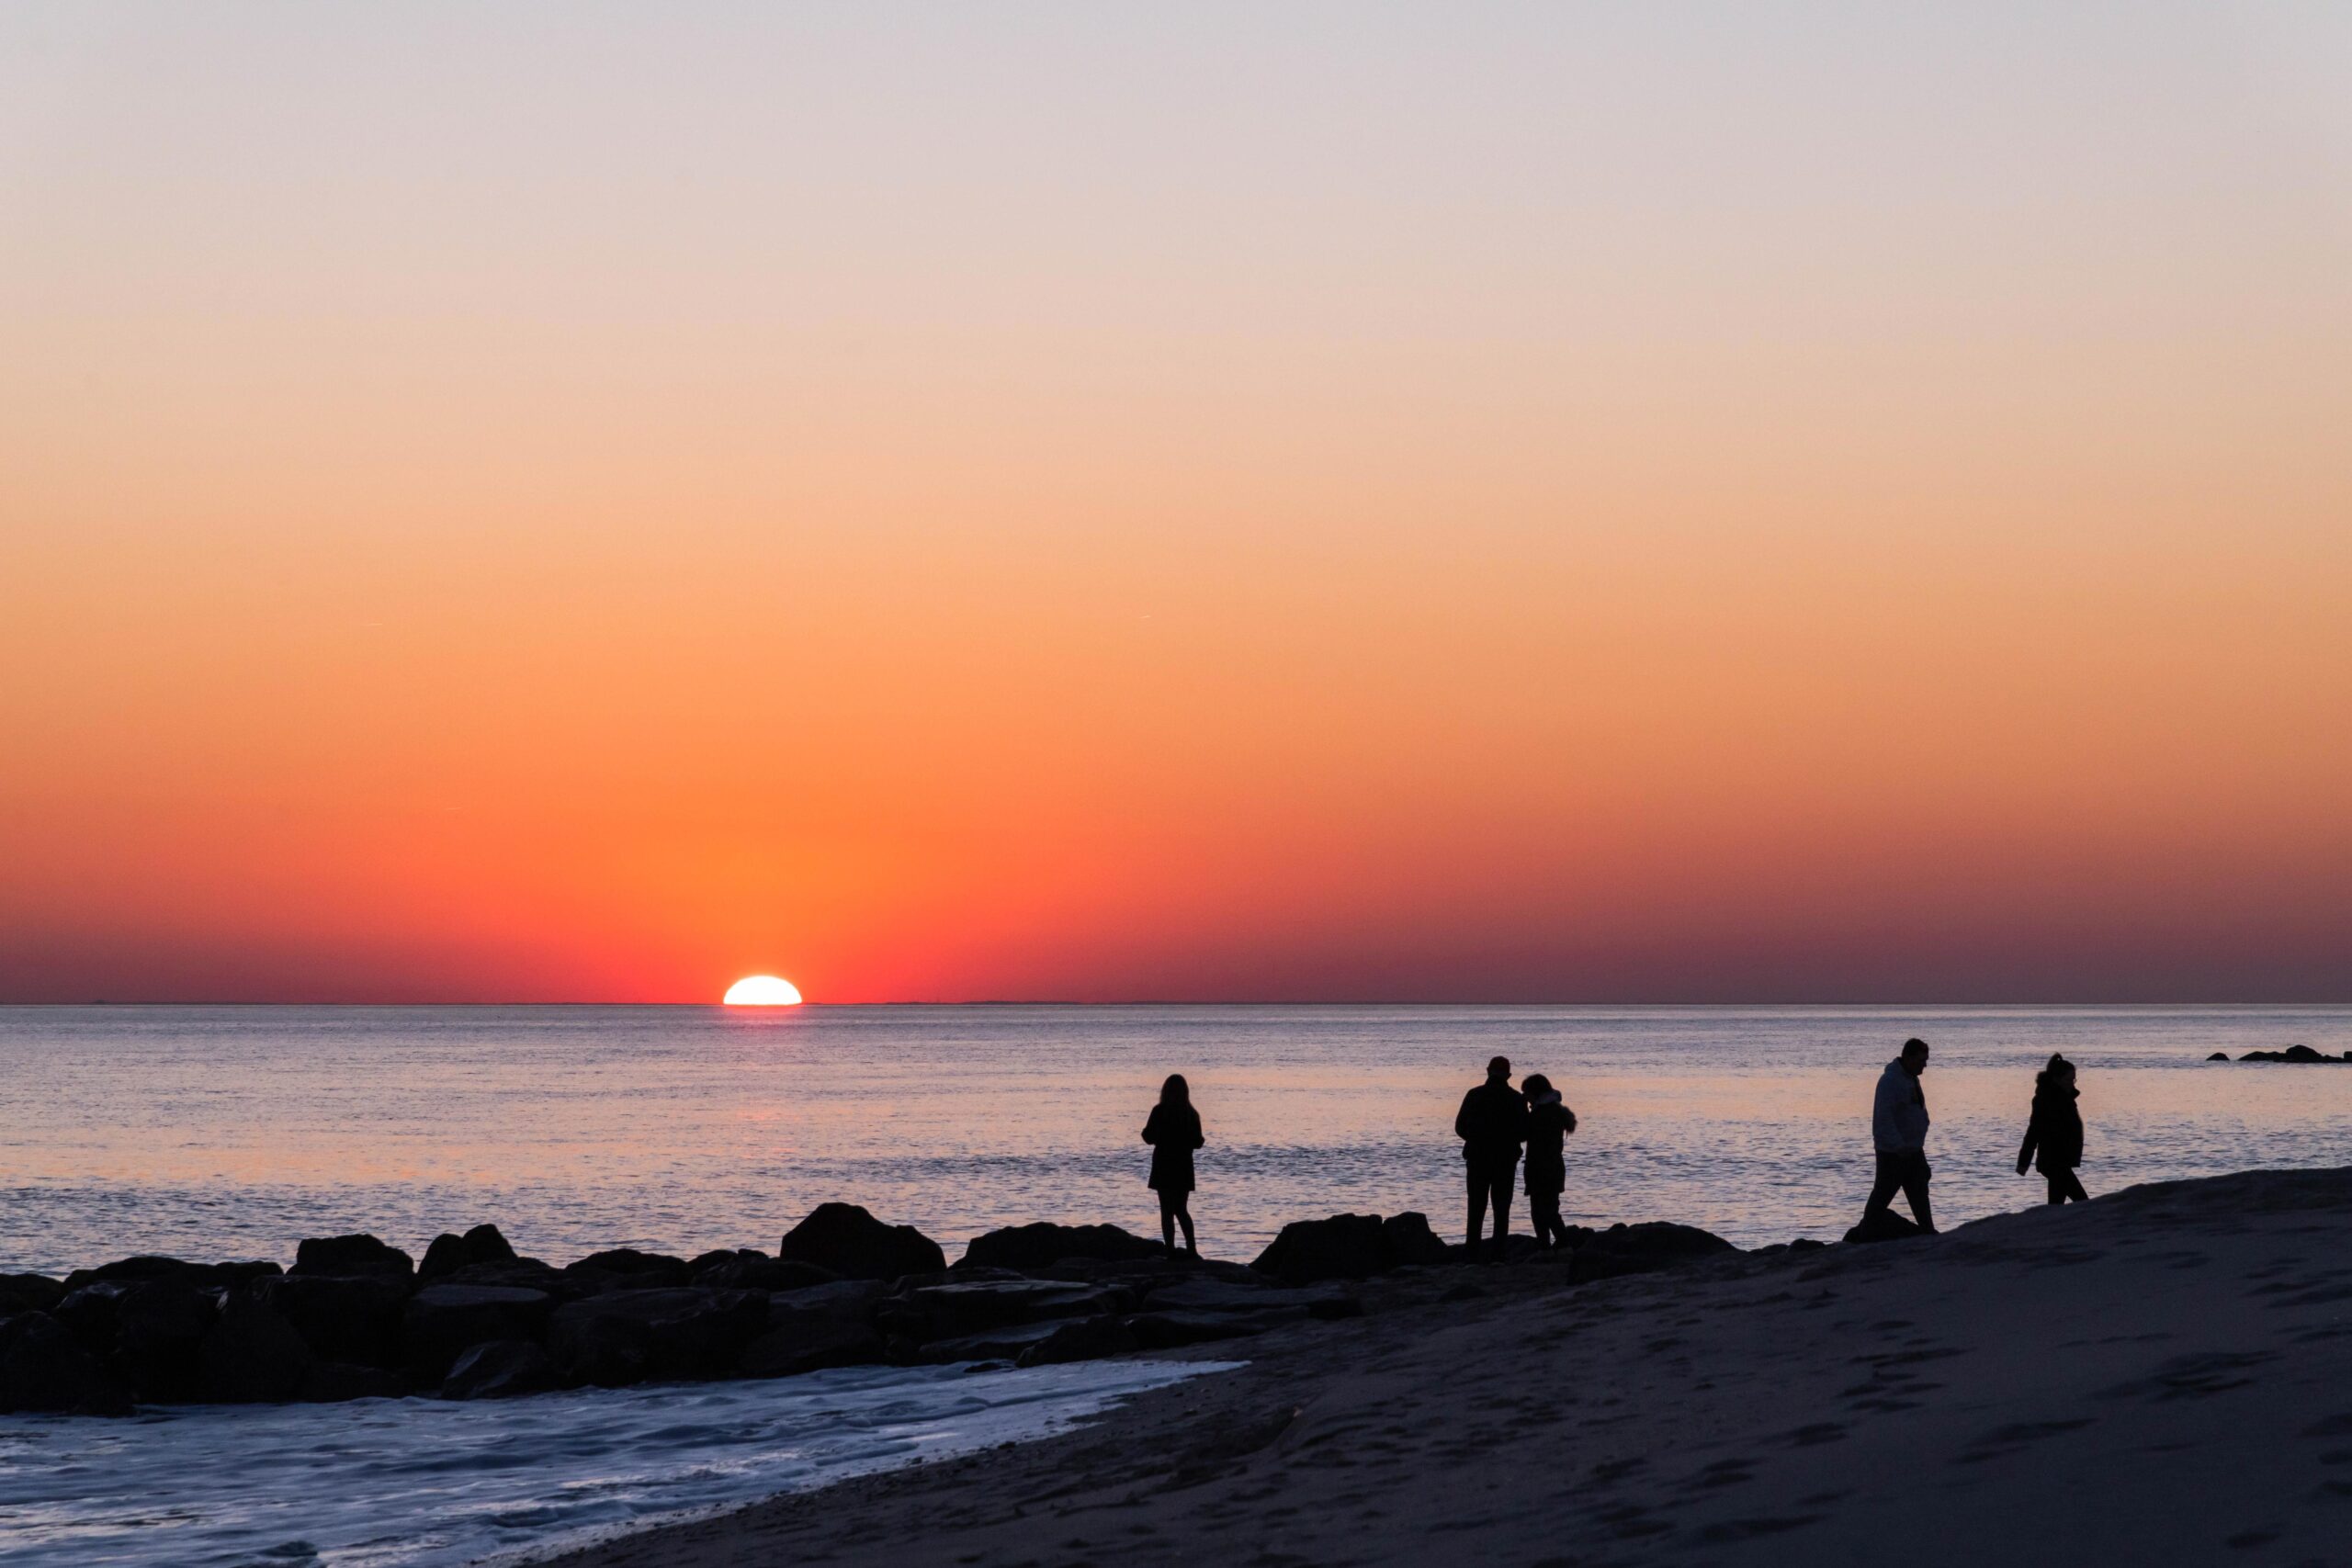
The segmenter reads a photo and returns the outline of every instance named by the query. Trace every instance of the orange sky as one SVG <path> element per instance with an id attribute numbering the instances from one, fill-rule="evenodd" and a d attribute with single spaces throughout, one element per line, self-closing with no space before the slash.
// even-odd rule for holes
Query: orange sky
<path id="1" fill-rule="evenodd" d="M 1801 8 L 1703 33 L 1658 17 L 1207 11 L 1182 23 L 1041 8 L 1012 30 L 886 8 L 816 25 L 715 9 L 570 29 L 516 8 L 406 24 L 277 11 L 28 7 L 0 21 L 0 999 L 702 999 L 762 969 L 823 1000 L 1042 998 L 1644 999 L 2352 999 L 2352 113 L 2330 89 L 2352 28 L 2226 11 L 1966 21 L 1974 10 Z"/>

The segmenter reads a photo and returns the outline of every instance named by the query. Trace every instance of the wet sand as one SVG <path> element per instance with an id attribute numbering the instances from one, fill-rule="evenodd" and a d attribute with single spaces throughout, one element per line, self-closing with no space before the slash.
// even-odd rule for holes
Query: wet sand
<path id="1" fill-rule="evenodd" d="M 558 1559 L 571 1568 L 690 1568 L 830 1562 L 899 1565 L 1506 1563 L 1548 1568 L 1634 1563 L 2352 1563 L 2352 1169 L 2257 1173 L 2136 1188 L 2082 1206 L 1997 1215 L 1935 1238 L 1875 1247 L 1739 1255 L 1666 1272 L 1568 1287 L 1554 1264 L 1437 1270 L 1374 1286 L 1368 1318 L 1292 1327 L 1241 1347 L 1251 1365 L 1145 1396 L 1075 1434 L 779 1498 L 711 1519 L 649 1530 Z"/>

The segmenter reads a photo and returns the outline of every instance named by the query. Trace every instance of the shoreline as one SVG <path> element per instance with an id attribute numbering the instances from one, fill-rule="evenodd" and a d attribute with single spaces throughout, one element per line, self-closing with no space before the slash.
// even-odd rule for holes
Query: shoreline
<path id="1" fill-rule="evenodd" d="M 1154 1359 L 1249 1359 L 1249 1365 L 1144 1394 L 1069 1434 L 933 1464 L 919 1464 L 535 1559 L 567 1568 L 684 1568 L 850 1560 L 879 1568 L 1101 1562 L 1411 1563 L 1448 1559 L 1561 1563 L 1870 1562 L 1962 1564 L 2057 1551 L 2087 1562 L 2346 1563 L 2352 1533 L 2352 1168 L 2267 1171 L 2139 1186 L 2078 1205 L 1989 1216 L 1936 1236 L 1879 1246 L 1724 1254 L 1657 1272 L 1571 1285 L 1550 1259 L 1365 1281 L 1367 1316 L 1287 1325 L 1238 1347 L 1204 1345 Z"/>

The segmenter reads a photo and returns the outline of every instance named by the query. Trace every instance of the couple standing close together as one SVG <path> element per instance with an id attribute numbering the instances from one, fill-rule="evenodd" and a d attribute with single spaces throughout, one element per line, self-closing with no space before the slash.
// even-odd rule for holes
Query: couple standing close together
<path id="1" fill-rule="evenodd" d="M 1468 1192 L 1467 1253 L 1476 1258 L 1489 1206 L 1495 1218 L 1490 1257 L 1499 1260 L 1504 1253 L 1512 1186 L 1523 1145 L 1525 1151 L 1525 1186 L 1537 1243 L 1548 1247 L 1566 1245 L 1568 1232 L 1560 1216 L 1560 1202 L 1565 1185 L 1565 1137 L 1576 1130 L 1577 1119 L 1544 1074 L 1529 1074 L 1519 1089 L 1510 1087 L 1511 1063 L 1498 1055 L 1488 1063 L 1487 1080 L 1465 1094 L 1455 1122 L 1455 1134 L 1463 1140 Z"/>

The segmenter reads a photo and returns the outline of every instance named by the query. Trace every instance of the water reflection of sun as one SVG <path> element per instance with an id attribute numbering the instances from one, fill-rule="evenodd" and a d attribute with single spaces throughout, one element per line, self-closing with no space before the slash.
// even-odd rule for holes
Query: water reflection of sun
<path id="1" fill-rule="evenodd" d="M 772 976 L 754 976 L 741 979 L 729 987 L 723 998 L 724 1005 L 763 1007 L 799 1005 L 803 999 L 798 990 L 789 981 Z"/>

